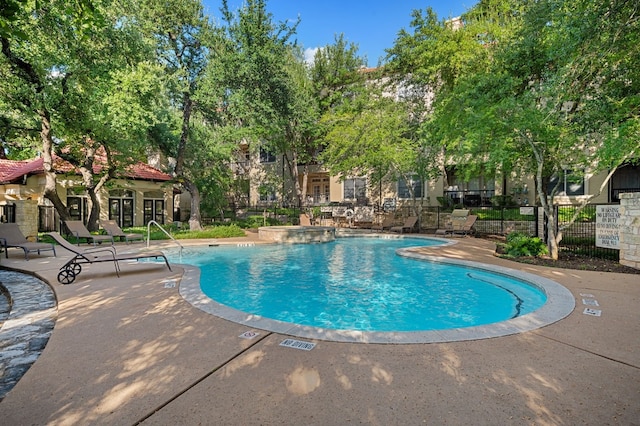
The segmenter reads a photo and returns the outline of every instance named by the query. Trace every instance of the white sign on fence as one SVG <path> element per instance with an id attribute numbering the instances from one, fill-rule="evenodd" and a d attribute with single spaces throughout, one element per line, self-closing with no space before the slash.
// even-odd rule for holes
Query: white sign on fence
<path id="1" fill-rule="evenodd" d="M 534 207 L 520 207 L 520 215 L 534 215 L 535 213 Z"/>
<path id="2" fill-rule="evenodd" d="M 596 246 L 606 248 L 619 249 L 619 226 L 618 221 L 620 217 L 619 209 L 620 205 L 596 205 Z"/>

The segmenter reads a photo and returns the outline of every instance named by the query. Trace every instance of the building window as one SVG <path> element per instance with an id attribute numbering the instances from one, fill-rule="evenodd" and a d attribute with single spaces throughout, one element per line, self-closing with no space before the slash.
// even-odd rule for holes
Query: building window
<path id="1" fill-rule="evenodd" d="M 398 198 L 403 199 L 410 199 L 414 197 L 417 198 L 423 198 L 423 189 L 422 180 L 416 175 L 414 175 L 407 181 L 403 179 L 398 180 L 397 188 Z"/>
<path id="2" fill-rule="evenodd" d="M 261 147 L 260 150 L 260 163 L 274 163 L 276 160 L 276 155 L 272 153 Z"/>
<path id="3" fill-rule="evenodd" d="M 130 227 L 134 226 L 134 195 L 133 191 L 127 190 L 122 190 L 113 190 L 109 191 L 109 219 L 117 222 L 120 227 Z"/>
<path id="4" fill-rule="evenodd" d="M 353 200 L 362 199 L 366 198 L 366 178 L 350 178 L 344 180 L 343 189 L 344 187 L 343 198 L 346 200 Z"/>
<path id="5" fill-rule="evenodd" d="M 144 225 L 148 224 L 151 220 L 155 220 L 159 224 L 165 224 L 165 208 L 164 193 L 160 191 L 152 191 L 144 193 L 143 208 L 143 213 Z"/>
<path id="6" fill-rule="evenodd" d="M 15 223 L 16 219 L 16 204 L 15 203 L 11 204 L 4 204 L 0 205 L 0 222 L 5 223 Z"/>
<path id="7" fill-rule="evenodd" d="M 547 188 L 548 193 L 550 194 L 556 186 L 560 180 L 556 195 L 561 196 L 576 196 L 585 194 L 584 177 L 584 173 L 581 171 L 564 170 L 560 176 L 555 175 L 551 177 Z"/>
<path id="8" fill-rule="evenodd" d="M 635 193 L 640 192 L 640 165 L 635 165 L 627 164 L 617 169 L 611 179 L 611 201 L 616 202 L 620 201 L 619 195 L 622 193 Z"/>
<path id="9" fill-rule="evenodd" d="M 71 220 L 81 221 L 85 223 L 89 214 L 87 197 L 85 188 L 67 188 L 67 206 L 70 216 Z"/>

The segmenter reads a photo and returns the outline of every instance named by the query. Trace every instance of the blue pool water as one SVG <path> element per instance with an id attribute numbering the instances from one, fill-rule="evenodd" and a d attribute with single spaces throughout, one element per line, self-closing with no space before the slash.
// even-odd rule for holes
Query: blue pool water
<path id="1" fill-rule="evenodd" d="M 335 330 L 383 331 L 424 331 L 466 327 L 496 323 L 529 313 L 544 305 L 546 297 L 543 291 L 523 281 L 485 270 L 405 258 L 395 254 L 399 248 L 440 244 L 437 240 L 410 238 L 339 238 L 335 242 L 319 244 L 289 244 L 246 247 L 206 247 L 185 249 L 180 262 L 198 266 L 201 270 L 201 289 L 209 297 L 222 304 L 244 312 L 284 322 Z"/>

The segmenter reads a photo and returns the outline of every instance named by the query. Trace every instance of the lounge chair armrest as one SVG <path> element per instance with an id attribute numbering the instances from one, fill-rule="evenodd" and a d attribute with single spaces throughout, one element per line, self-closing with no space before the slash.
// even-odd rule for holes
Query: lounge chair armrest
<path id="1" fill-rule="evenodd" d="M 72 231 L 71 234 L 75 237 L 77 245 L 79 246 L 80 244 L 80 239 L 79 232 L 77 231 Z"/>
<path id="2" fill-rule="evenodd" d="M 83 254 L 93 254 L 99 252 L 108 252 L 114 255 L 114 256 L 117 254 L 116 249 L 114 246 L 107 247 L 99 246 L 101 247 L 88 248 L 83 251 Z"/>

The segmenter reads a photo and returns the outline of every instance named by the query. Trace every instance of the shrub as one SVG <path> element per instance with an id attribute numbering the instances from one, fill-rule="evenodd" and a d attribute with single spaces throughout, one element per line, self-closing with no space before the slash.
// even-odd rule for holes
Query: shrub
<path id="1" fill-rule="evenodd" d="M 525 234 L 518 232 L 512 232 L 507 235 L 505 244 L 500 244 L 500 252 L 507 256 L 514 257 L 534 256 L 536 257 L 548 253 L 548 249 L 545 243 L 539 237 L 531 237 Z"/>
<path id="2" fill-rule="evenodd" d="M 265 218 L 263 215 L 250 215 L 245 219 L 237 221 L 237 225 L 242 228 L 248 229 L 253 228 L 258 228 L 264 226 L 272 226 L 283 225 L 276 218 L 270 217 Z"/>
<path id="3" fill-rule="evenodd" d="M 207 226 L 201 231 L 191 231 L 188 229 L 183 229 L 172 226 L 166 226 L 165 229 L 176 239 L 189 239 L 212 238 L 220 238 L 239 237 L 245 235 L 244 231 L 236 225 L 232 224 L 230 225 Z M 166 234 L 156 227 L 151 228 L 150 239 L 153 240 L 165 240 L 170 238 Z M 144 234 L 146 237 L 146 229 L 144 229 Z M 130 229 L 136 230 L 139 228 L 131 228 Z"/>
<path id="4" fill-rule="evenodd" d="M 173 236 L 177 239 L 191 239 L 214 238 L 225 238 L 245 236 L 244 231 L 236 225 L 232 224 L 233 225 L 223 225 L 211 227 L 206 227 L 201 231 L 193 231 L 185 230 L 178 232 Z"/>

